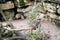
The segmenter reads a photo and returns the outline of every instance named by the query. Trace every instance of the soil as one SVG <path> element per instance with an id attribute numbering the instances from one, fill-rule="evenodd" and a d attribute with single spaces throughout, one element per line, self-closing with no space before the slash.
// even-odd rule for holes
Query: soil
<path id="1" fill-rule="evenodd" d="M 43 32 L 44 33 L 48 35 L 45 35 L 49 37 L 45 40 L 60 40 L 60 28 L 55 26 L 55 25 L 50 22 L 46 21 L 42 21 L 41 24 L 41 28 Z"/>
<path id="2" fill-rule="evenodd" d="M 46 39 L 44 40 L 60 40 L 60 28 L 55 26 L 55 25 L 48 21 L 43 21 L 45 20 L 41 21 L 41 27 L 40 27 L 42 31 L 45 35 L 46 37 L 45 36 Z M 14 26 L 16 29 L 30 29 L 28 22 L 28 19 L 23 19 L 25 20 L 16 20 L 11 22 Z"/>

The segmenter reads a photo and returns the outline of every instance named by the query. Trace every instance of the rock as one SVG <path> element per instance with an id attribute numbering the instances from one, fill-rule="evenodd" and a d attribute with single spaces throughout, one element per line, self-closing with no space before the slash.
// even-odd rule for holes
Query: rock
<path id="1" fill-rule="evenodd" d="M 58 9 L 58 14 L 60 14 L 60 6 Z"/>
<path id="2" fill-rule="evenodd" d="M 23 10 L 25 16 L 28 18 L 31 13 L 32 9 L 32 6 L 27 7 L 25 10 Z"/>
<path id="3" fill-rule="evenodd" d="M 57 8 L 59 8 L 59 5 L 57 5 Z"/>
<path id="4" fill-rule="evenodd" d="M 21 19 L 19 18 L 24 19 L 25 19 L 24 13 L 22 12 L 18 12 L 20 13 L 17 13 L 15 17 L 17 19 Z"/>
<path id="5" fill-rule="evenodd" d="M 13 20 L 14 14 L 14 10 L 12 9 L 10 10 L 4 10 L 4 12 L 3 12 L 7 19 L 10 20 L 10 19 Z"/>
<path id="6" fill-rule="evenodd" d="M 14 7 L 14 6 L 13 2 L 9 1 L 6 3 L 0 4 L 2 9 L 4 10 L 9 9 L 15 8 Z"/>
<path id="7" fill-rule="evenodd" d="M 9 21 L 12 21 L 13 19 L 14 18 L 9 18 Z"/>
<path id="8" fill-rule="evenodd" d="M 21 19 L 24 19 L 24 17 L 25 16 L 21 15 Z"/>
<path id="9" fill-rule="evenodd" d="M 7 26 L 7 24 L 5 21 L 3 24 L 2 22 L 2 26 L 5 26 L 3 27 Z"/>
<path id="10" fill-rule="evenodd" d="M 31 0 L 25 0 L 23 1 L 27 4 L 31 2 Z"/>
<path id="11" fill-rule="evenodd" d="M 28 18 L 30 13 L 28 12 L 30 11 L 25 11 L 27 12 L 24 12 L 25 17 Z"/>
<path id="12" fill-rule="evenodd" d="M 15 18 L 16 16 L 16 20 L 17 19 L 21 18 L 21 14 L 16 14 Z"/>
<path id="13" fill-rule="evenodd" d="M 8 29 L 11 29 L 11 26 L 7 26 L 9 25 L 5 22 L 3 24 L 2 22 L 2 27 L 0 27 L 0 31 L 1 35 L 0 36 L 4 38 L 11 37 L 12 37 L 14 32 L 13 32 Z"/>
<path id="14" fill-rule="evenodd" d="M 42 7 L 40 7 L 39 12 L 46 13 L 46 10 Z"/>
<path id="15" fill-rule="evenodd" d="M 7 9 L 15 8 L 14 7 L 14 6 L 13 2 L 9 1 L 6 3 Z"/>
<path id="16" fill-rule="evenodd" d="M 47 15 L 51 18 L 55 18 L 53 19 L 58 18 L 56 17 L 58 16 L 53 13 L 47 13 Z"/>
<path id="17" fill-rule="evenodd" d="M 30 11 L 32 11 L 32 6 L 30 6 L 26 8 L 23 12 Z"/>
<path id="18" fill-rule="evenodd" d="M 43 19 L 45 16 L 45 14 L 39 13 L 36 14 L 36 19 Z"/>
<path id="19" fill-rule="evenodd" d="M 50 12 L 55 13 L 56 11 L 56 5 L 51 3 L 43 3 L 44 9 L 49 11 Z"/>

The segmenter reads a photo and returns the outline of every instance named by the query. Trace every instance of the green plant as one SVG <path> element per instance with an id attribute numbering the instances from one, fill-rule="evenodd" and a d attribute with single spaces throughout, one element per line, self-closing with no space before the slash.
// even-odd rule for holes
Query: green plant
<path id="1" fill-rule="evenodd" d="M 29 14 L 30 21 L 34 20 L 35 18 L 36 20 L 36 15 L 38 11 L 40 4 L 39 2 L 39 4 L 35 4 L 32 9 L 30 16 Z"/>
<path id="2" fill-rule="evenodd" d="M 39 28 L 34 31 L 36 32 L 32 32 L 30 35 L 29 33 L 29 40 L 43 40 L 43 36 L 40 34 L 41 30 Z"/>
<path id="3" fill-rule="evenodd" d="M 29 18 L 30 16 L 30 21 L 34 20 L 36 18 L 35 14 L 30 14 Z"/>
<path id="4" fill-rule="evenodd" d="M 40 34 L 41 30 L 39 28 L 35 30 L 36 31 L 31 33 L 27 36 L 29 36 L 29 40 L 42 40 L 43 38 L 44 37 Z M 35 18 L 36 20 L 37 15 L 36 15 L 38 12 L 38 10 L 40 6 L 40 4 L 35 4 L 32 9 L 32 11 L 30 15 L 29 14 L 30 22 L 32 22 Z"/>
<path id="5" fill-rule="evenodd" d="M 53 22 L 54 22 L 56 26 L 60 27 L 60 21 L 59 20 L 55 20 L 54 18 Z"/>

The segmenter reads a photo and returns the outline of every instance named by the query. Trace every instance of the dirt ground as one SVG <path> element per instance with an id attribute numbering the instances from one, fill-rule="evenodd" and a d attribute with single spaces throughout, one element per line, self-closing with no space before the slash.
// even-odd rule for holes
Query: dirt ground
<path id="1" fill-rule="evenodd" d="M 43 33 L 48 35 L 45 36 L 47 36 L 45 40 L 60 40 L 60 28 L 58 27 L 57 27 L 50 22 L 46 21 L 41 21 L 41 27 L 40 27 Z M 16 29 L 29 29 L 30 28 L 28 23 L 28 19 L 24 19 L 26 20 L 16 20 L 11 22 L 14 26 Z M 49 39 L 48 37 L 49 35 Z"/>
<path id="2" fill-rule="evenodd" d="M 48 37 L 49 35 L 49 39 L 45 39 L 48 40 L 60 40 L 60 28 L 58 27 L 57 27 L 50 22 L 46 21 L 42 21 L 41 24 L 41 28 L 43 32 L 47 34 Z"/>

